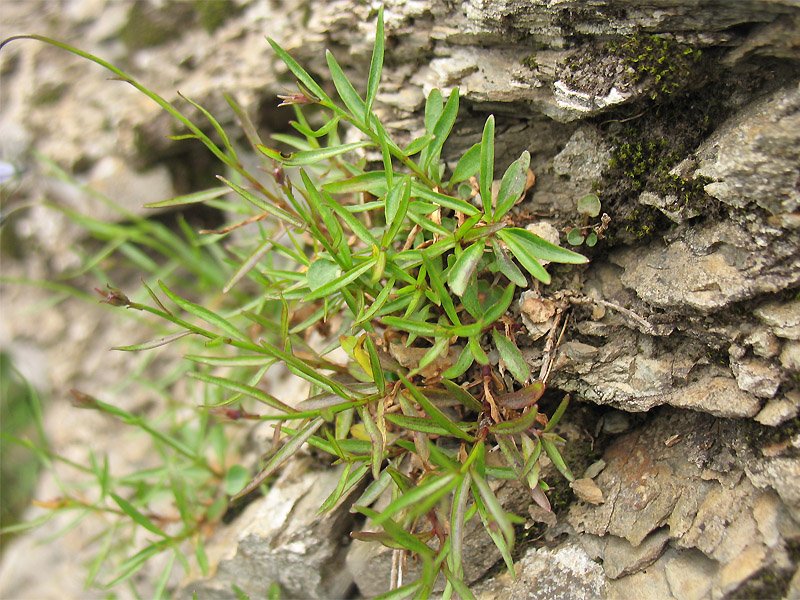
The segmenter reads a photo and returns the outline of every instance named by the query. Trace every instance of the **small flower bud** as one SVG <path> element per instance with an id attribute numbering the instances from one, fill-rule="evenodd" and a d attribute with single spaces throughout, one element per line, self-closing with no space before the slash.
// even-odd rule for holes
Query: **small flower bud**
<path id="1" fill-rule="evenodd" d="M 105 296 L 105 300 L 101 300 L 100 303 L 106 303 L 115 306 L 130 306 L 130 301 L 126 295 L 119 290 L 110 286 L 110 284 L 107 284 L 108 292 L 103 291 L 95 287 L 95 291 L 102 296 Z"/>
<path id="2" fill-rule="evenodd" d="M 94 409 L 98 408 L 98 402 L 95 398 L 76 389 L 71 389 L 70 391 L 73 396 L 71 402 L 74 407 L 84 409 Z"/>

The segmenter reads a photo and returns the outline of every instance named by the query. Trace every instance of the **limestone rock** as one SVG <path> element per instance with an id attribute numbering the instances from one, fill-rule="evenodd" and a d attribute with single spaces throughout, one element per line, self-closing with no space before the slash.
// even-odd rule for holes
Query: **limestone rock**
<path id="1" fill-rule="evenodd" d="M 764 425 L 773 426 L 777 426 L 791 419 L 795 418 L 800 410 L 800 392 L 794 390 L 786 393 L 784 397 L 780 398 L 775 398 L 767 402 L 762 410 L 756 415 L 755 420 Z"/>
<path id="2" fill-rule="evenodd" d="M 669 556 L 665 555 L 664 567 L 666 580 L 672 597 L 688 600 L 701 600 L 709 596 L 714 576 L 718 568 L 717 564 L 700 552 L 689 550 L 677 554 L 671 552 Z"/>
<path id="3" fill-rule="evenodd" d="M 208 579 L 190 577 L 191 581 L 185 584 L 182 595 L 223 600 L 239 598 L 233 588 L 234 584 L 251 597 L 267 597 L 271 583 L 277 583 L 284 594 L 293 598 L 328 598 L 345 596 L 352 583 L 352 577 L 344 565 L 344 557 L 339 540 L 348 535 L 353 523 L 347 506 L 340 506 L 322 517 L 316 513 L 323 501 L 336 488 L 341 470 L 309 471 L 305 461 L 293 461 L 265 496 L 253 502 L 233 524 L 218 531 L 207 546 L 207 553 L 212 566 L 212 574 Z"/>
<path id="4" fill-rule="evenodd" d="M 785 343 L 779 357 L 781 365 L 786 369 L 792 372 L 797 373 L 800 369 L 800 342 L 792 340 Z"/>
<path id="5" fill-rule="evenodd" d="M 649 304 L 666 309 L 696 310 L 702 313 L 710 313 L 736 302 L 767 292 L 771 292 L 795 285 L 800 279 L 800 259 L 793 245 L 784 249 L 775 244 L 765 247 L 743 226 L 728 221 L 687 231 L 665 247 L 661 243 L 653 244 L 643 252 L 639 249 L 622 250 L 611 257 L 612 261 L 623 268 L 622 282 L 635 291 L 640 298 Z"/>
<path id="6" fill-rule="evenodd" d="M 697 173 L 715 180 L 705 186 L 706 192 L 723 202 L 742 209 L 752 202 L 775 214 L 795 212 L 800 206 L 800 193 L 796 186 L 800 171 L 800 91 L 796 81 L 772 94 L 757 100 L 730 119 L 697 151 L 700 166 Z"/>
<path id="7" fill-rule="evenodd" d="M 765 323 L 771 327 L 777 336 L 793 340 L 800 340 L 800 301 L 796 300 L 784 304 L 776 302 L 770 302 L 763 305 L 756 309 L 755 314 Z"/>
<path id="8" fill-rule="evenodd" d="M 738 360 L 732 360 L 731 365 L 740 389 L 761 398 L 771 398 L 775 396 L 782 381 L 781 370 L 773 366 L 765 360 L 753 358 Z"/>
<path id="9" fill-rule="evenodd" d="M 601 566 L 592 561 L 589 556 L 579 545 L 567 542 L 553 549 L 541 548 L 530 548 L 515 565 L 517 579 L 512 581 L 508 574 L 503 574 L 477 586 L 472 590 L 478 600 L 491 600 L 501 597 L 511 600 L 594 600 L 606 597 L 606 583 Z"/>

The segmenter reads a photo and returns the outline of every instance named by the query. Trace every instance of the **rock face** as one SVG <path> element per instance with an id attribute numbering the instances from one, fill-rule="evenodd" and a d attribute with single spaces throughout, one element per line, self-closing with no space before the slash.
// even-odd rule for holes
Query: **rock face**
<path id="1" fill-rule="evenodd" d="M 499 557 L 475 528 L 471 577 L 477 598 L 670 598 L 800 597 L 800 299 L 800 4 L 792 0 L 695 1 L 594 0 L 386 1 L 387 63 L 377 109 L 401 144 L 422 131 L 424 98 L 430 90 L 459 88 L 464 101 L 446 157 L 451 168 L 462 151 L 479 140 L 485 117 L 497 115 L 497 166 L 505 166 L 528 149 L 537 183 L 513 217 L 523 226 L 543 220 L 560 232 L 582 224 L 576 200 L 595 191 L 612 223 L 595 248 L 581 247 L 594 260 L 583 272 L 553 267 L 554 285 L 526 293 L 570 308 L 568 327 L 555 357 L 548 387 L 571 393 L 600 417 L 575 436 L 601 460 L 583 479 L 582 500 L 569 494 L 543 532 L 519 552 L 516 581 L 491 569 Z M 263 37 L 273 37 L 312 73 L 326 73 L 324 48 L 330 48 L 358 88 L 364 88 L 373 43 L 376 4 L 345 1 L 282 3 L 248 0 L 226 1 L 213 19 L 195 3 L 120 3 L 110 0 L 5 3 L 2 37 L 33 31 L 75 44 L 119 65 L 183 108 L 178 91 L 204 106 L 232 131 L 237 128 L 221 92 L 230 93 L 267 134 L 286 126 L 274 96 L 294 83 Z M 166 136 L 183 133 L 153 102 L 84 61 L 34 42 L 14 42 L 0 52 L 2 157 L 24 173 L 10 201 L 85 208 L 89 200 L 40 175 L 33 149 L 137 213 L 141 204 L 207 187 L 212 166 L 203 154 Z M 235 598 L 234 584 L 253 597 L 265 597 L 273 581 L 290 597 L 320 598 L 385 592 L 393 553 L 350 542 L 346 533 L 361 526 L 344 508 L 318 519 L 316 509 L 336 483 L 336 471 L 318 472 L 294 464 L 271 490 L 210 540 L 211 575 L 193 575 L 180 585 L 179 597 Z M 104 364 L 95 352 L 108 325 L 67 302 L 61 312 L 46 311 L 33 330 L 23 310 L 46 297 L 4 283 L 2 351 L 46 357 L 25 367 L 42 389 L 66 389 L 83 376 L 109 388 L 120 366 Z M 22 541 L 5 552 L 0 573 L 0 597 L 82 597 L 81 553 Z M 69 248 L 82 234 L 42 205 L 9 221 L 21 254 L 39 252 L 39 259 L 3 259 L 14 276 L 58 277 L 78 264 Z M 67 449 L 96 443 L 98 452 L 114 448 L 114 432 L 105 442 L 70 419 L 54 407 L 47 426 Z M 532 331 L 524 356 L 538 373 L 545 341 L 523 310 L 520 319 Z M 56 590 L 37 577 L 54 560 L 60 564 Z M 510 492 L 507 506 L 528 515 L 527 504 Z M 78 536 L 62 549 L 85 546 Z M 98 219 L 119 219 L 96 208 Z"/>

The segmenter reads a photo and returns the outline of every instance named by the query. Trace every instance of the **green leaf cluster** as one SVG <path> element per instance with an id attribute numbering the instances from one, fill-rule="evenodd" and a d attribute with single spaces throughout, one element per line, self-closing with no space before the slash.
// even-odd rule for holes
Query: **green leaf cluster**
<path id="1" fill-rule="evenodd" d="M 552 430 L 568 406 L 566 399 L 549 420 L 536 407 L 545 385 L 535 381 L 516 341 L 509 310 L 520 286 L 551 283 L 546 263 L 584 264 L 586 257 L 550 243 L 514 223 L 512 210 L 524 193 L 530 158 L 527 150 L 502 173 L 495 171 L 494 116 L 487 118 L 482 136 L 448 171 L 441 155 L 459 113 L 459 90 L 431 92 L 425 105 L 424 132 L 404 147 L 397 144 L 373 111 L 382 77 L 384 56 L 383 9 L 378 12 L 377 36 L 364 93 L 355 90 L 331 52 L 325 54 L 336 99 L 272 39 L 269 43 L 297 81 L 298 92 L 283 99 L 294 110 L 293 135 L 275 135 L 265 144 L 239 105 L 228 99 L 268 177 L 244 167 L 239 150 L 218 121 L 191 100 L 216 133 L 215 142 L 177 108 L 118 69 L 93 56 L 52 40 L 37 38 L 101 64 L 161 105 L 191 132 L 183 137 L 201 141 L 226 167 L 218 188 L 157 204 L 172 207 L 202 202 L 224 206 L 243 220 L 217 232 L 210 243 L 192 239 L 188 253 L 202 271 L 212 244 L 224 262 L 215 281 L 227 295 L 217 304 L 161 280 L 146 287 L 151 303 L 132 301 L 117 293 L 113 303 L 156 316 L 169 327 L 160 338 L 119 350 L 143 351 L 190 336 L 200 351 L 187 354 L 191 376 L 219 397 L 201 413 L 224 410 L 228 416 L 274 422 L 276 446 L 254 476 L 221 458 L 222 470 L 204 463 L 197 449 L 100 400 L 82 398 L 84 405 L 139 427 L 165 449 L 211 473 L 196 491 L 236 500 L 261 486 L 304 445 L 314 446 L 345 465 L 339 484 L 319 510 L 332 510 L 363 483 L 366 487 L 351 509 L 367 517 L 369 530 L 356 535 L 416 554 L 422 563 L 422 577 L 391 594 L 427 598 L 439 573 L 447 580 L 444 597 L 473 597 L 463 579 L 464 530 L 469 519 L 480 519 L 513 574 L 514 526 L 520 518 L 506 512 L 489 485 L 492 478 L 517 479 L 529 489 L 532 500 L 549 510 L 540 462 L 546 456 L 567 479 L 573 478 L 558 449 L 565 442 Z M 110 491 L 102 498 L 104 510 L 120 511 L 157 540 L 125 562 L 114 584 L 133 574 L 149 556 L 174 546 L 178 539 L 146 514 L 147 496 Z M 308 384 L 308 398 L 292 406 L 264 392 L 259 385 L 276 362 Z M 250 233 L 221 251 L 214 242 L 245 226 Z M 101 236 L 112 238 L 116 227 L 75 216 Z M 489 444 L 499 446 L 507 466 L 497 467 L 486 459 Z M 180 486 L 173 491 L 182 516 L 197 520 L 183 500 L 186 491 Z M 361 141 L 342 143 L 340 125 L 360 132 Z M 329 359 L 329 353 L 341 347 L 350 358 L 346 366 Z M 153 237 L 150 231 L 136 241 L 145 244 Z M 499 174 L 500 184 L 495 196 L 492 183 Z M 312 331 L 324 342 L 309 343 Z M 190 527 L 177 536 L 195 535 Z"/>

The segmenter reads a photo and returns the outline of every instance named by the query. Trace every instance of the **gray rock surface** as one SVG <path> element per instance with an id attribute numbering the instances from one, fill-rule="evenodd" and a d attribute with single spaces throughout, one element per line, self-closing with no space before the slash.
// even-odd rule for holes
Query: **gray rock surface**
<path id="1" fill-rule="evenodd" d="M 341 547 L 341 540 L 346 539 L 354 524 L 347 506 L 340 505 L 328 514 L 318 515 L 319 501 L 335 489 L 343 468 L 320 471 L 308 470 L 308 463 L 298 460 L 286 469 L 264 497 L 253 501 L 234 523 L 215 534 L 214 545 L 206 550 L 216 568 L 213 576 L 205 579 L 198 573 L 191 574 L 179 596 L 190 596 L 196 592 L 197 597 L 218 600 L 236 599 L 240 597 L 234 590 L 234 585 L 253 598 L 268 597 L 271 584 L 279 584 L 283 597 L 317 599 L 345 597 L 353 583 L 352 573 L 344 567 L 345 554 Z"/>

